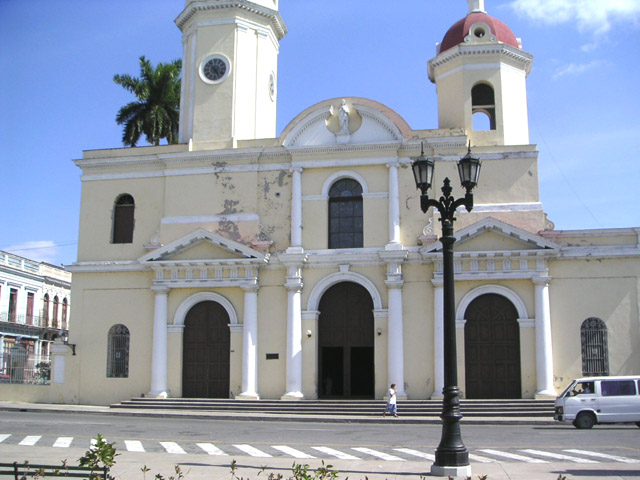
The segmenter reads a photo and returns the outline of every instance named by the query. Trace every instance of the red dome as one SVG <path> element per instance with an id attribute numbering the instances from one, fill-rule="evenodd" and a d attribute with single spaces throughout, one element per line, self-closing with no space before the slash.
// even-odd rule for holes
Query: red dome
<path id="1" fill-rule="evenodd" d="M 483 12 L 473 12 L 454 24 L 446 33 L 441 43 L 440 52 L 443 52 L 459 44 L 464 43 L 464 39 L 469 33 L 470 27 L 474 24 L 480 22 L 487 24 L 490 27 L 492 35 L 496 37 L 498 41 L 519 48 L 518 42 L 515 36 L 509 27 L 501 21 Z"/>

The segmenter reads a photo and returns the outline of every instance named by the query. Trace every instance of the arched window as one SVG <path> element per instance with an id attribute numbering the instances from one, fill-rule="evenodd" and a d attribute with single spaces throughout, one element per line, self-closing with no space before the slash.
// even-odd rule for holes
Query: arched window
<path id="1" fill-rule="evenodd" d="M 331 187 L 329 191 L 329 249 L 346 248 L 363 248 L 363 212 L 362 187 L 357 181 L 348 178 L 344 178 L 335 182 Z"/>
<path id="2" fill-rule="evenodd" d="M 128 194 L 122 194 L 117 198 L 114 206 L 113 215 L 112 243 L 116 244 L 123 243 L 133 243 L 134 218 L 134 211 L 135 205 L 133 197 Z"/>
<path id="3" fill-rule="evenodd" d="M 43 298 L 43 309 L 42 314 L 43 326 L 49 326 L 49 302 L 50 304 L 49 295 L 45 294 Z"/>
<path id="4" fill-rule="evenodd" d="M 67 325 L 68 305 L 68 300 L 64 297 L 62 304 L 62 310 L 61 327 L 64 331 L 68 329 Z"/>
<path id="5" fill-rule="evenodd" d="M 59 300 L 58 296 L 54 296 L 53 303 L 53 307 L 52 324 L 53 328 L 58 328 L 59 324 L 58 323 Z"/>
<path id="6" fill-rule="evenodd" d="M 583 376 L 609 376 L 608 348 L 608 342 L 607 327 L 603 320 L 595 317 L 587 318 L 582 324 L 581 329 L 582 370 Z"/>
<path id="7" fill-rule="evenodd" d="M 107 377 L 116 377 L 123 378 L 128 377 L 129 365 L 130 334 L 128 328 L 120 323 L 112 326 L 108 333 L 107 368 Z"/>
<path id="8" fill-rule="evenodd" d="M 473 127 L 474 130 L 496 130 L 495 100 L 494 89 L 489 85 L 485 83 L 479 83 L 472 88 L 472 105 Z"/>

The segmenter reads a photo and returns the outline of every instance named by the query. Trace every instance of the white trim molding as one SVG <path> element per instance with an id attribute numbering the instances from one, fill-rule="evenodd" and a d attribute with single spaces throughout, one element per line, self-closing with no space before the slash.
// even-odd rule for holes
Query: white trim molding
<path id="1" fill-rule="evenodd" d="M 307 303 L 307 307 L 306 311 L 318 311 L 320 301 L 324 293 L 332 286 L 341 282 L 351 282 L 356 283 L 364 287 L 369 293 L 372 299 L 374 310 L 378 311 L 382 311 L 382 300 L 379 292 L 372 281 L 363 275 L 352 272 L 336 272 L 325 277 L 318 282 L 313 288 L 309 296 Z"/>
<path id="2" fill-rule="evenodd" d="M 461 300 L 456 311 L 456 320 L 457 324 L 465 321 L 464 315 L 470 303 L 478 297 L 485 294 L 498 294 L 508 299 L 513 304 L 517 311 L 518 315 L 518 319 L 528 319 L 529 317 L 525 304 L 519 295 L 509 288 L 499 285 L 492 285 L 490 284 L 477 287 L 468 292 Z M 526 325 L 520 324 L 521 327 Z"/>
<path id="3" fill-rule="evenodd" d="M 197 304 L 204 301 L 213 301 L 220 304 L 227 312 L 229 316 L 229 324 L 230 328 L 238 324 L 238 316 L 231 302 L 223 296 L 214 292 L 199 292 L 192 295 L 183 301 L 178 308 L 174 316 L 174 321 L 172 326 L 174 329 L 178 326 L 184 326 L 185 322 L 186 316 L 190 309 Z"/>

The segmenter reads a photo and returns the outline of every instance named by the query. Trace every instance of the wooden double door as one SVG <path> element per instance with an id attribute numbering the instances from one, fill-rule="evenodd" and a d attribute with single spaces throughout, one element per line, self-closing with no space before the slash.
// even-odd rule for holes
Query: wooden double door
<path id="1" fill-rule="evenodd" d="M 322 297 L 319 308 L 320 312 L 319 323 L 318 393 L 320 398 L 373 398 L 375 382 L 374 365 L 374 330 L 373 303 L 370 295 L 366 289 L 357 283 L 343 282 L 329 288 Z"/>
<path id="2" fill-rule="evenodd" d="M 466 398 L 475 399 L 504 399 L 521 398 L 520 336 L 517 311 L 513 304 L 505 297 L 497 294 L 486 294 L 478 297 L 469 304 L 465 313 L 465 354 Z"/>
<path id="3" fill-rule="evenodd" d="M 193 306 L 186 316 L 183 337 L 183 357 L 182 396 L 188 398 L 229 398 L 230 394 L 229 382 L 230 358 L 230 342 L 229 317 L 227 312 L 219 303 L 212 301 L 204 301 Z"/>

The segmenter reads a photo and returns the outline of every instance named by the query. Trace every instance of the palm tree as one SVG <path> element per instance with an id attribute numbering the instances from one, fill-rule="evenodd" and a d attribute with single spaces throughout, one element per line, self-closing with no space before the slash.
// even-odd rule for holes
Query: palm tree
<path id="1" fill-rule="evenodd" d="M 134 94 L 138 99 L 122 107 L 118 112 L 116 120 L 119 125 L 124 124 L 122 140 L 124 145 L 134 147 L 143 133 L 148 143 L 154 145 L 159 145 L 161 139 L 166 138 L 168 143 L 172 144 L 178 141 L 181 60 L 175 60 L 169 63 L 159 63 L 154 69 L 144 55 L 139 58 L 140 64 L 140 77 L 136 78 L 126 74 L 122 75 L 114 74 L 113 81 Z"/>

